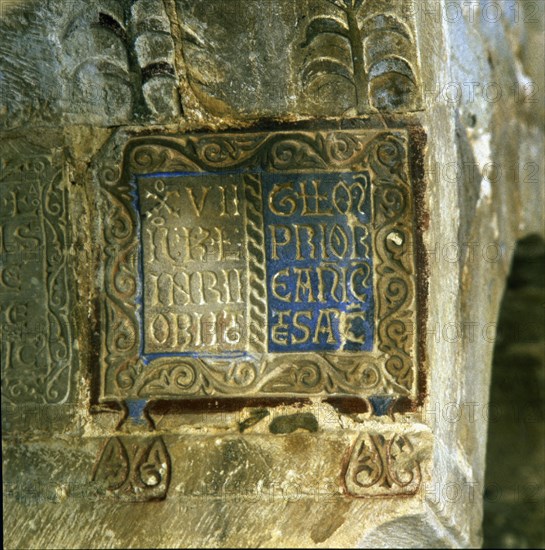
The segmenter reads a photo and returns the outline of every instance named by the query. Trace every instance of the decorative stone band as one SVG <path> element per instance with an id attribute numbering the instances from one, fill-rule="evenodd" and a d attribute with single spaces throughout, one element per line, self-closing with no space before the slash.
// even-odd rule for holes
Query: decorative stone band
<path id="1" fill-rule="evenodd" d="M 335 475 L 328 479 L 321 480 L 332 498 L 357 497 L 378 497 L 409 496 L 417 494 L 421 486 L 425 464 L 429 459 L 431 438 L 429 433 L 402 433 L 391 429 L 362 431 L 351 446 L 344 435 L 339 434 L 339 440 L 334 445 L 346 445 L 345 461 L 343 466 L 342 452 L 338 457 L 338 466 L 341 476 Z M 184 464 L 172 459 L 163 438 L 152 433 L 148 435 L 123 435 L 111 437 L 104 442 L 98 454 L 91 476 L 93 498 L 132 501 L 146 501 L 166 498 L 171 479 L 176 479 L 185 489 L 187 498 L 201 496 L 198 488 L 204 481 L 194 484 L 180 481 L 185 479 Z M 174 458 L 185 443 L 174 435 L 170 441 Z M 303 494 L 312 494 L 312 488 L 302 485 L 297 489 Z M 301 433 L 276 436 L 291 438 L 300 441 Z M 209 497 L 224 498 L 221 492 L 207 491 Z M 294 468 L 302 468 L 304 462 L 297 460 Z M 255 453 L 259 448 L 259 441 L 254 441 Z M 229 441 L 236 446 L 237 435 Z M 282 498 L 286 494 L 278 493 L 275 498 Z M 253 489 L 249 479 L 247 490 Z M 221 475 L 229 477 L 222 469 Z M 259 490 L 254 498 L 261 496 Z M 217 475 L 221 466 L 217 464 Z M 301 472 L 301 476 L 306 479 L 305 473 Z"/>

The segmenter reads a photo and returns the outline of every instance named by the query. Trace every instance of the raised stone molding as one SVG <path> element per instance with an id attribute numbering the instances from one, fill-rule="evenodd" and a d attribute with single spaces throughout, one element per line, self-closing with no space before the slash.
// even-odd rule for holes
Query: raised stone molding
<path id="1" fill-rule="evenodd" d="M 346 131 L 251 133 L 127 138 L 122 159 L 117 160 L 107 153 L 97 161 L 96 175 L 100 183 L 96 204 L 104 219 L 97 215 L 98 241 L 104 239 L 103 282 L 101 375 L 99 397 L 101 401 L 150 398 L 169 399 L 212 396 L 243 396 L 378 395 L 386 393 L 418 400 L 418 369 L 423 372 L 422 339 L 416 344 L 423 317 L 422 291 L 426 275 L 416 276 L 415 263 L 420 211 L 413 207 L 414 197 L 423 194 L 423 185 L 418 170 L 422 136 L 418 128 L 383 131 L 368 129 Z M 263 209 L 270 211 L 273 194 L 264 199 L 262 194 L 290 183 L 265 183 L 279 177 L 302 179 L 294 185 L 307 185 L 302 178 L 326 179 L 334 185 L 330 201 L 341 201 L 335 224 L 324 230 L 329 210 L 321 217 L 323 234 L 325 266 L 342 261 L 340 248 L 352 247 L 351 257 L 350 291 L 354 293 L 358 283 L 369 289 L 356 291 L 370 303 L 367 341 L 349 333 L 352 314 L 339 310 L 339 347 L 325 346 L 325 354 L 301 347 L 305 354 L 295 355 L 297 348 L 287 342 L 275 345 L 276 326 L 285 322 L 271 316 L 272 282 L 269 244 L 274 226 L 264 225 Z M 234 263 L 230 257 L 206 264 L 217 282 L 222 269 L 240 270 L 236 277 L 238 290 L 231 288 L 225 300 L 250 303 L 247 314 L 233 301 L 238 321 L 232 330 L 249 332 L 231 345 L 213 343 L 226 336 L 215 331 L 206 345 L 202 322 L 189 328 L 187 343 L 171 344 L 175 328 L 169 321 L 171 315 L 187 314 L 188 308 L 161 299 L 159 284 L 169 261 L 174 267 L 181 261 L 171 254 L 158 252 L 158 230 L 166 244 L 174 240 L 180 248 L 184 242 L 176 231 L 201 231 L 210 236 L 216 227 L 199 228 L 200 211 L 191 223 L 189 211 L 182 216 L 182 203 L 173 203 L 185 190 L 196 209 L 199 204 L 194 186 L 200 173 L 207 183 L 200 200 L 201 211 L 208 196 L 221 201 L 215 206 L 226 215 L 220 233 L 233 231 L 233 222 L 246 220 L 240 243 L 226 240 L 240 260 Z M 296 288 L 297 297 L 305 291 L 310 304 L 317 299 L 332 309 L 342 298 L 335 283 L 328 303 L 318 295 L 326 293 L 308 279 L 305 289 Z M 178 249 L 175 255 L 199 253 L 217 256 L 220 251 L 212 237 L 206 237 L 194 251 Z M 344 210 L 366 207 L 366 223 L 349 221 L 343 230 Z M 218 186 L 222 177 L 230 178 L 228 186 L 236 195 L 227 202 L 225 186 Z M 279 204 L 294 205 L 299 193 L 294 190 L 292 198 L 281 198 Z M 319 350 L 318 333 L 326 330 L 326 322 L 312 330 Z M 199 318 L 217 314 L 198 306 Z M 221 352 L 237 352 L 241 358 L 221 357 Z M 305 253 L 315 255 L 318 239 Z M 360 284 L 354 276 L 359 269 L 365 277 Z M 194 356 L 199 349 L 216 357 Z M 293 233 L 310 226 L 293 224 Z M 119 135 L 108 149 L 115 153 Z M 228 208 L 235 208 L 235 217 L 229 217 Z M 157 285 L 155 303 L 150 293 Z M 346 184 L 341 178 L 353 178 Z"/>

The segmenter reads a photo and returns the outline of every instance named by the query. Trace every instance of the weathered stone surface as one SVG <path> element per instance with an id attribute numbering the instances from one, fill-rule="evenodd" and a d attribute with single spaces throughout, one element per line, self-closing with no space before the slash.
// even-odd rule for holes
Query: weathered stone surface
<path id="1" fill-rule="evenodd" d="M 235 0 L 227 3 L 218 0 L 204 4 L 181 0 L 177 3 L 182 31 L 183 58 L 187 69 L 187 80 L 201 107 L 215 115 L 242 118 L 261 116 L 312 115 L 338 115 L 346 113 L 365 113 L 376 109 L 390 111 L 411 111 L 419 105 L 419 72 L 415 44 L 415 32 L 410 3 L 391 3 L 375 0 L 365 3 L 327 0 L 285 1 L 263 3 L 256 0 L 249 2 Z"/>
<path id="2" fill-rule="evenodd" d="M 73 439 L 59 444 L 54 448 L 45 440 L 5 447 L 4 470 L 10 481 L 5 483 L 5 502 L 15 513 L 8 517 L 13 546 L 36 546 L 31 531 L 17 529 L 17 510 L 32 510 L 37 514 L 33 523 L 52 546 L 65 544 L 61 530 L 44 532 L 42 522 L 49 517 L 54 521 L 68 521 L 68 517 L 85 516 L 90 505 L 96 512 L 96 520 L 81 527 L 85 536 L 93 534 L 92 546 L 138 544 L 168 546 L 180 539 L 186 547 L 205 540 L 207 545 L 250 545 L 256 540 L 265 547 L 279 544 L 283 546 L 325 544 L 339 530 L 344 533 L 343 539 L 355 545 L 359 534 L 350 527 L 363 519 L 371 526 L 382 523 L 383 519 L 369 514 L 373 508 L 373 498 L 351 498 L 342 476 L 330 476 L 331 464 L 341 474 L 347 451 L 356 442 L 358 432 L 349 429 L 341 433 L 333 429 L 310 434 L 301 432 L 281 436 L 228 434 L 203 436 L 196 433 L 181 435 L 162 435 L 169 457 L 159 454 L 157 458 L 177 464 L 170 472 L 168 498 L 145 505 L 153 507 L 154 522 L 144 519 L 148 515 L 139 501 L 146 491 L 131 493 L 123 481 L 124 469 L 110 458 L 111 469 L 105 472 L 106 455 L 112 451 L 117 458 L 120 444 L 126 450 L 130 469 L 136 466 L 130 460 L 131 447 L 135 443 L 153 445 L 158 434 L 134 436 L 121 435 L 114 440 L 88 437 L 78 441 L 76 452 Z M 426 472 L 431 436 L 426 429 L 410 437 L 415 445 L 409 463 L 403 462 L 400 456 L 392 454 L 389 461 L 391 467 L 421 466 Z M 388 438 L 404 432 L 408 426 L 390 423 L 374 426 L 375 434 L 382 433 Z M 277 518 L 272 532 L 263 533 L 260 516 L 251 511 L 257 507 Z M 400 502 L 421 509 L 422 519 L 426 514 L 423 499 L 416 495 Z M 386 518 L 396 515 L 400 504 L 390 499 L 382 508 Z M 143 516 L 129 527 L 123 516 L 131 511 Z M 389 495 L 390 488 L 381 481 L 377 486 L 383 496 Z M 153 469 L 154 461 L 143 470 L 153 477 L 162 466 Z M 361 488 L 359 496 L 373 497 L 373 493 Z M 180 523 L 178 514 L 184 514 L 184 522 Z M 193 529 L 185 529 L 188 521 Z M 285 461 L 289 455 L 289 470 Z"/>
<path id="3" fill-rule="evenodd" d="M 544 233 L 543 39 L 544 14 L 541 2 L 479 4 L 459 1 L 314 0 L 265 2 L 160 0 L 77 2 L 31 0 L 2 6 L 0 57 L 0 123 L 5 131 L 0 179 L 2 362 L 4 469 L 4 530 L 7 547 L 328 546 L 477 546 L 480 542 L 488 393 L 495 323 L 515 242 L 528 233 Z M 332 186 L 325 173 L 349 179 L 367 173 L 372 189 L 407 186 L 403 198 L 391 192 L 361 209 L 360 214 L 372 217 L 401 210 L 408 214 L 388 231 L 386 271 L 396 276 L 389 288 L 380 288 L 376 262 L 372 261 L 375 305 L 384 299 L 384 315 L 375 316 L 375 336 L 391 309 L 392 324 L 383 339 L 385 358 L 403 357 L 378 369 L 389 383 L 371 390 L 357 386 L 367 378 L 351 367 L 343 390 L 324 369 L 317 392 L 302 365 L 307 353 L 342 357 L 338 349 L 296 350 L 284 366 L 280 401 L 254 391 L 239 392 L 252 372 L 238 356 L 217 367 L 216 385 L 201 380 L 195 392 L 183 361 L 176 359 L 147 394 L 138 384 L 178 345 L 162 341 L 147 343 L 141 338 L 163 311 L 141 292 L 166 264 L 153 260 L 154 246 L 165 246 L 166 238 L 140 243 L 137 231 L 151 229 L 151 221 L 174 228 L 175 208 L 195 227 L 195 208 L 204 208 L 202 177 L 229 192 L 252 174 L 224 173 L 253 157 L 262 198 L 269 178 L 287 175 L 269 164 L 272 158 L 291 165 L 289 177 L 298 184 L 306 173 Z M 403 151 L 403 163 L 392 162 L 393 147 L 382 150 L 383 169 L 376 171 L 364 157 L 344 166 L 354 134 L 357 158 L 369 136 L 393 136 Z M 271 270 L 273 255 L 261 234 L 262 265 L 247 266 L 251 247 L 243 224 L 234 224 L 233 247 L 242 251 L 241 274 Z M 281 137 L 286 147 L 277 154 L 255 155 L 256 143 Z M 161 177 L 187 200 L 152 196 Z M 221 201 L 206 212 L 206 230 L 222 221 Z M 267 347 L 269 317 L 261 312 L 257 345 Z M 228 206 L 248 223 L 245 193 Z M 239 352 L 238 346 L 222 349 L 209 341 L 206 353 Z M 148 148 L 137 160 L 127 154 L 139 141 Z M 210 361 L 195 348 L 187 348 L 191 361 Z M 411 298 L 396 310 L 404 286 L 410 288 Z M 199 143 L 211 142 L 207 157 L 199 157 Z M 399 249 L 403 231 L 414 246 Z M 229 395 L 225 382 L 234 380 L 240 387 Z M 250 349 L 254 357 L 281 352 Z M 253 302 L 243 298 L 242 316 Z"/>
<path id="4" fill-rule="evenodd" d="M 99 126 L 109 126 L 134 122 L 174 122 L 180 114 L 181 106 L 177 88 L 178 78 L 174 65 L 174 43 L 163 0 L 130 2 L 104 0 L 97 2 L 55 0 L 44 4 L 30 2 L 7 7 L 0 23 L 3 29 L 1 72 L 3 76 L 2 83 L 0 125 L 9 128 L 30 124 L 54 126 L 61 124 L 91 124 Z"/>

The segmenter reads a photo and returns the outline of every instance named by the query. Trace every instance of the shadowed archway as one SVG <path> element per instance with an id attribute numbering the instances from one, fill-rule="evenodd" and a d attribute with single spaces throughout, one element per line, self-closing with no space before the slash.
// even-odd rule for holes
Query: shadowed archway
<path id="1" fill-rule="evenodd" d="M 545 548 L 545 241 L 537 235 L 533 235 L 520 240 L 515 251 L 512 267 L 501 306 L 495 346 L 490 394 L 489 423 L 484 501 L 483 544 L 484 548 Z"/>

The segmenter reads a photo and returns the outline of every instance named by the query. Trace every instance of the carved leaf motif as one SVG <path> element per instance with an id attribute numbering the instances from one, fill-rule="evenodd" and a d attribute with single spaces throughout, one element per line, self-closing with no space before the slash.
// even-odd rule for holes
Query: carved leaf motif
<path id="1" fill-rule="evenodd" d="M 192 90 L 199 102 L 212 114 L 225 115 L 231 113 L 231 107 L 221 98 L 223 94 L 222 87 L 228 77 L 230 67 L 222 58 L 221 53 L 217 51 L 217 45 L 199 31 L 190 28 L 186 21 L 182 25 L 183 54 L 187 72 L 187 79 Z"/>
<path id="2" fill-rule="evenodd" d="M 132 437 L 123 438 L 113 437 L 108 442 L 102 451 L 93 475 L 92 480 L 97 483 L 100 494 L 106 496 L 128 501 L 146 501 L 165 497 L 170 481 L 171 461 L 165 444 L 162 438 Z"/>
<path id="3" fill-rule="evenodd" d="M 139 477 L 143 484 L 148 487 L 155 487 L 163 483 L 167 482 L 167 478 L 169 474 L 170 466 L 170 459 L 164 443 L 161 438 L 157 438 L 153 442 L 147 452 L 144 456 L 139 468 Z"/>
<path id="4" fill-rule="evenodd" d="M 358 138 L 335 133 L 329 133 L 325 140 L 325 149 L 327 153 L 328 162 L 339 163 L 345 163 L 353 158 L 357 154 L 361 153 L 363 146 L 361 142 Z"/>
<path id="5" fill-rule="evenodd" d="M 332 4 L 344 10 L 351 9 L 356 11 L 360 9 L 363 4 L 365 0 L 327 0 Z"/>
<path id="6" fill-rule="evenodd" d="M 365 433 L 360 435 L 352 450 L 345 474 L 346 487 L 350 495 L 364 497 L 406 495 L 414 494 L 419 488 L 422 476 L 418 459 L 410 442 L 406 436 L 398 434 Z"/>
<path id="7" fill-rule="evenodd" d="M 354 475 L 354 481 L 358 486 L 363 488 L 370 487 L 378 482 L 384 476 L 384 464 L 382 463 L 380 454 L 376 446 L 371 438 L 364 438 L 361 442 L 357 455 L 356 462 L 356 471 Z"/>
<path id="8" fill-rule="evenodd" d="M 174 45 L 170 32 L 170 26 L 162 0 L 143 2 L 131 2 L 127 0 L 112 2 L 97 0 L 75 15 L 67 26 L 61 40 L 63 48 L 69 59 L 69 69 L 80 93 L 85 101 L 88 112 L 109 117 L 110 121 L 143 116 L 157 121 L 178 114 L 177 76 L 173 65 Z"/>
<path id="9" fill-rule="evenodd" d="M 106 10 L 97 10 L 97 7 L 90 5 L 75 15 L 67 26 L 61 38 L 63 49 L 67 57 L 67 62 L 74 84 L 74 88 L 81 97 L 86 111 L 107 115 L 111 114 L 114 118 L 127 116 L 134 105 L 135 93 L 130 77 L 131 69 L 129 65 L 128 50 L 130 46 L 124 22 L 125 14 L 122 6 L 116 13 Z M 111 102 L 110 93 L 114 90 L 118 91 L 115 106 Z M 92 79 L 93 85 L 88 85 Z"/>
<path id="10" fill-rule="evenodd" d="M 349 61 L 342 59 L 335 48 L 325 49 L 324 44 L 319 45 L 324 51 L 303 67 L 301 79 L 303 86 L 309 87 L 316 79 L 321 78 L 323 82 L 318 90 L 312 90 L 311 96 L 315 96 L 336 77 L 344 79 L 352 84 L 353 96 L 349 99 L 360 114 L 367 111 L 372 107 L 389 110 L 414 103 L 413 87 L 416 87 L 416 73 L 411 65 L 413 45 L 413 37 L 410 29 L 406 23 L 396 15 L 388 13 L 368 14 L 362 8 L 364 4 L 362 0 L 327 0 L 345 12 L 334 17 L 328 15 L 318 16 L 311 19 L 305 31 L 305 37 L 302 46 L 307 47 L 314 44 L 318 37 L 325 35 L 342 37 L 344 47 L 348 49 Z M 337 95 L 333 100 L 338 110 L 341 106 L 343 93 Z M 403 54 L 397 55 L 400 50 Z"/>
<path id="11" fill-rule="evenodd" d="M 228 371 L 225 376 L 225 382 L 228 383 L 232 382 L 242 387 L 251 386 L 257 378 L 257 371 L 256 367 L 252 362 L 246 361 L 239 362 L 235 362 Z"/>
<path id="12" fill-rule="evenodd" d="M 413 70 L 407 61 L 397 56 L 392 56 L 375 63 L 369 70 L 369 79 L 371 80 L 377 77 L 390 73 L 397 73 L 402 75 L 409 79 L 415 85 L 415 80 Z"/>
<path id="13" fill-rule="evenodd" d="M 98 23 L 93 24 L 92 27 L 105 28 L 109 29 L 112 33 L 119 37 L 122 42 L 126 45 L 128 45 L 128 38 L 126 30 L 120 21 L 108 13 L 100 12 L 99 17 Z"/>
<path id="14" fill-rule="evenodd" d="M 205 46 L 204 40 L 194 31 L 185 25 L 183 25 L 181 31 L 182 29 L 182 39 L 196 46 L 203 47 Z"/>
<path id="15" fill-rule="evenodd" d="M 414 481 L 419 481 L 420 475 L 420 469 L 412 456 L 413 448 L 408 439 L 400 435 L 395 435 L 390 442 L 388 452 L 390 469 L 390 473 L 395 483 L 402 487 L 406 487 Z"/>
<path id="16" fill-rule="evenodd" d="M 119 438 L 113 437 L 107 443 L 101 455 L 93 476 L 93 480 L 104 484 L 105 488 L 109 490 L 114 490 L 120 488 L 127 480 L 129 473 L 129 460 L 125 449 Z"/>
<path id="17" fill-rule="evenodd" d="M 337 76 L 342 78 L 354 85 L 354 82 L 351 68 L 350 68 L 340 61 L 332 58 L 321 57 L 308 63 L 303 71 L 302 76 L 303 83 L 307 85 L 317 78 L 324 75 Z"/>
<path id="18" fill-rule="evenodd" d="M 411 40 L 411 34 L 406 24 L 393 15 L 387 14 L 380 14 L 368 17 L 363 20 L 360 27 L 363 36 L 367 37 L 376 32 L 389 31 L 398 33 L 408 40 Z"/>
<path id="19" fill-rule="evenodd" d="M 356 389 L 362 388 L 369 389 L 377 386 L 381 379 L 380 371 L 375 364 L 364 361 L 359 361 L 349 357 L 337 356 L 332 356 L 328 359 L 332 367 L 332 374 L 338 374 L 339 379 L 347 384 L 348 387 Z M 338 378 L 334 376 L 334 379 Z"/>
<path id="20" fill-rule="evenodd" d="M 323 386 L 324 382 L 320 368 L 311 361 L 301 361 L 297 364 L 291 365 L 279 364 L 279 373 L 272 377 L 270 381 L 263 386 L 263 391 L 273 393 L 289 391 L 295 391 L 303 393 L 319 391 Z"/>
<path id="21" fill-rule="evenodd" d="M 344 22 L 332 17 L 324 16 L 318 16 L 311 20 L 307 27 L 305 40 L 301 45 L 302 48 L 309 46 L 315 39 L 324 34 L 328 33 L 340 36 L 348 40 L 348 29 Z"/>
<path id="22" fill-rule="evenodd" d="M 157 377 L 153 378 L 145 384 L 144 388 L 151 392 L 160 392 L 164 394 L 176 394 L 181 392 L 188 393 L 192 393 L 198 389 L 198 378 L 195 367 L 188 362 L 182 362 L 169 369 L 160 370 Z"/>
<path id="23" fill-rule="evenodd" d="M 300 141 L 286 138 L 282 138 L 277 141 L 272 143 L 270 149 L 270 160 L 271 164 L 275 169 L 286 170 L 292 168 L 316 168 L 325 167 L 326 163 L 323 158 L 322 145 L 321 140 L 317 143 L 310 141 L 302 140 Z"/>
<path id="24" fill-rule="evenodd" d="M 411 368 L 411 362 L 409 357 L 404 353 L 398 352 L 398 354 L 391 357 L 386 361 L 385 366 L 386 370 L 398 384 L 407 389 L 412 388 L 414 377 Z M 387 351 L 391 349 L 391 346 L 385 345 L 383 350 Z"/>

